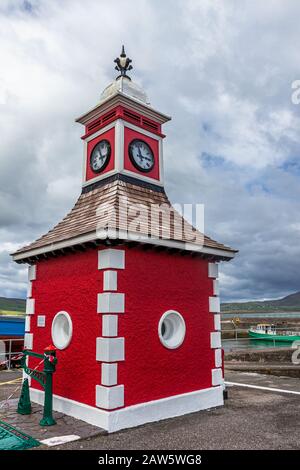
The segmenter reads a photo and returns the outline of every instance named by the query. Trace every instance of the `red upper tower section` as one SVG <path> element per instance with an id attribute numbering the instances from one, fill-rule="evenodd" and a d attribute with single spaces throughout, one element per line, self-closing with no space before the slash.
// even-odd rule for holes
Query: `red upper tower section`
<path id="1" fill-rule="evenodd" d="M 163 187 L 163 148 L 162 141 L 164 137 L 161 126 L 171 118 L 165 115 L 151 107 L 145 92 L 123 72 L 103 92 L 98 105 L 80 117 L 76 121 L 85 126 L 85 133 L 82 137 L 84 145 L 83 180 L 84 187 L 118 173 L 132 177 L 138 180 L 154 184 Z M 116 60 L 122 61 L 122 56 Z M 127 59 L 125 54 L 123 60 Z"/>

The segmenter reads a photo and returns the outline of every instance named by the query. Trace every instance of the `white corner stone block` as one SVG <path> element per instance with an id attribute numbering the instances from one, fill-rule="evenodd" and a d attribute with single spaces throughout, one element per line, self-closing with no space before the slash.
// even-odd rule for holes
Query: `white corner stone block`
<path id="1" fill-rule="evenodd" d="M 216 279 L 214 279 L 213 282 L 213 294 L 217 296 L 218 296 L 220 292 L 219 285 L 219 281 Z"/>
<path id="2" fill-rule="evenodd" d="M 211 342 L 211 347 L 212 349 L 221 348 L 221 333 L 219 332 L 211 332 L 210 336 Z"/>
<path id="3" fill-rule="evenodd" d="M 125 305 L 125 295 L 122 293 L 100 293 L 102 294 L 98 294 L 98 301 L 97 312 L 100 313 L 124 313 Z"/>
<path id="4" fill-rule="evenodd" d="M 104 271 L 103 282 L 103 290 L 106 291 L 116 291 L 117 289 L 117 271 Z"/>
<path id="5" fill-rule="evenodd" d="M 120 337 L 116 338 L 109 338 L 98 337 L 96 340 L 96 360 L 104 362 L 113 362 L 124 361 L 125 355 L 124 338 Z"/>
<path id="6" fill-rule="evenodd" d="M 118 316 L 116 315 L 103 315 L 102 318 L 102 336 L 113 337 L 118 335 Z"/>
<path id="7" fill-rule="evenodd" d="M 223 369 L 220 368 L 216 369 L 212 369 L 212 385 L 214 386 L 221 385 L 223 383 L 222 370 Z"/>
<path id="8" fill-rule="evenodd" d="M 36 265 L 30 265 L 28 268 L 28 280 L 31 281 L 36 280 Z"/>
<path id="9" fill-rule="evenodd" d="M 214 263 L 208 263 L 208 277 L 211 278 L 218 278 L 218 264 Z"/>
<path id="10" fill-rule="evenodd" d="M 25 332 L 30 332 L 30 321 L 31 317 L 30 315 L 26 315 L 25 318 Z"/>
<path id="11" fill-rule="evenodd" d="M 220 311 L 220 301 L 219 297 L 209 297 L 209 311 L 212 313 L 219 313 Z"/>
<path id="12" fill-rule="evenodd" d="M 25 333 L 24 340 L 24 349 L 32 349 L 33 347 L 33 334 L 31 333 Z"/>
<path id="13" fill-rule="evenodd" d="M 35 310 L 35 299 L 27 299 L 26 304 L 26 315 L 33 315 Z"/>
<path id="14" fill-rule="evenodd" d="M 214 317 L 214 329 L 218 331 L 221 331 L 221 315 L 219 314 L 215 314 Z"/>
<path id="15" fill-rule="evenodd" d="M 113 249 L 107 249 L 103 250 L 98 251 L 98 269 L 124 269 L 125 267 L 125 250 Z"/>
<path id="16" fill-rule="evenodd" d="M 220 349 L 215 349 L 215 367 L 217 368 L 222 367 L 222 350 Z"/>
<path id="17" fill-rule="evenodd" d="M 109 410 L 119 408 L 124 406 L 124 385 L 120 385 L 111 387 L 107 387 L 100 385 L 96 385 L 96 406 L 105 409 Z"/>
<path id="18" fill-rule="evenodd" d="M 46 319 L 45 315 L 38 315 L 37 318 L 37 326 L 40 327 L 45 327 Z"/>
<path id="19" fill-rule="evenodd" d="M 27 287 L 27 298 L 30 298 L 32 295 L 32 283 L 33 282 L 29 281 Z"/>
<path id="20" fill-rule="evenodd" d="M 117 384 L 117 363 L 102 363 L 101 368 L 101 384 L 107 386 L 112 386 Z"/>

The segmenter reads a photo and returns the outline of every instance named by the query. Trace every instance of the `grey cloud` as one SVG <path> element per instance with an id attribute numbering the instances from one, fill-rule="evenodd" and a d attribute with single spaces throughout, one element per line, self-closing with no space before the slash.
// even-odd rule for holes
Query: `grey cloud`
<path id="1" fill-rule="evenodd" d="M 13 264 L 8 255 L 12 248 L 35 239 L 61 219 L 73 204 L 80 190 L 82 154 L 81 129 L 74 121 L 75 117 L 95 105 L 102 89 L 114 78 L 113 61 L 123 41 L 134 61 L 133 78 L 144 85 L 154 107 L 172 115 L 174 119 L 166 126 L 165 155 L 166 187 L 173 202 L 199 202 L 205 204 L 205 228 L 209 235 L 240 250 L 236 260 L 222 266 L 222 294 L 224 300 L 278 297 L 299 289 L 299 172 L 286 170 L 284 166 L 289 159 L 297 159 L 299 152 L 300 108 L 291 103 L 291 82 L 298 78 L 299 2 L 220 1 L 130 0 L 103 1 L 55 0 L 40 2 L 31 0 L 32 10 L 19 8 L 20 1 L 1 1 L 0 14 L 1 23 L 0 42 L 1 65 L 0 79 L 0 295 L 25 295 L 25 269 Z"/>

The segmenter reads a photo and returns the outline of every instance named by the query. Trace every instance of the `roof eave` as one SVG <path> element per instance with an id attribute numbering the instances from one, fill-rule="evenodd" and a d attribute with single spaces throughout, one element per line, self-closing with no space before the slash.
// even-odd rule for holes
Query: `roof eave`
<path id="1" fill-rule="evenodd" d="M 89 233 L 36 248 L 16 252 L 11 254 L 15 262 L 24 262 L 31 258 L 40 256 L 49 253 L 82 244 L 95 241 L 114 240 L 120 240 L 125 242 L 138 242 L 142 244 L 150 244 L 163 247 L 205 254 L 209 256 L 214 256 L 221 259 L 228 260 L 233 259 L 237 251 L 225 248 L 224 249 L 211 247 L 203 245 L 181 241 L 166 239 L 161 239 L 147 236 L 139 233 L 124 231 L 113 229 L 104 229 L 101 231 L 94 231 Z"/>
<path id="2" fill-rule="evenodd" d="M 171 120 L 171 117 L 158 111 L 149 105 L 147 105 L 132 97 L 130 97 L 125 94 L 121 92 L 117 92 L 117 93 L 103 101 L 99 103 L 94 107 L 87 112 L 75 119 L 75 123 L 76 122 L 86 125 L 91 121 L 95 119 L 102 114 L 118 104 L 123 104 L 133 108 L 143 113 L 149 117 L 156 120 L 162 124 Z"/>

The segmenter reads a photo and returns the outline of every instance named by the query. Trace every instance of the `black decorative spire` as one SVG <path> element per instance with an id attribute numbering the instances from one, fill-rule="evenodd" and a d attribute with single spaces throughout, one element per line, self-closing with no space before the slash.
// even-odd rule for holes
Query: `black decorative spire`
<path id="1" fill-rule="evenodd" d="M 131 64 L 132 60 L 126 56 L 124 45 L 123 44 L 121 53 L 119 57 L 114 60 L 114 62 L 118 65 L 116 65 L 115 69 L 120 72 L 120 76 L 119 74 L 116 79 L 118 79 L 122 77 L 126 77 L 130 80 L 132 79 L 125 73 L 127 72 L 133 68 Z"/>

